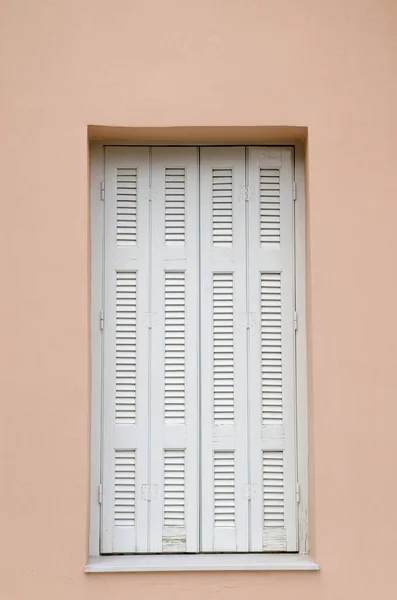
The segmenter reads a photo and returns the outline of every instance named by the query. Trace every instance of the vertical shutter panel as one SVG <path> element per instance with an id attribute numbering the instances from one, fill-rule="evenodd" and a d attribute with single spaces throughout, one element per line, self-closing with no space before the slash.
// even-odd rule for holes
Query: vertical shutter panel
<path id="1" fill-rule="evenodd" d="M 147 552 L 147 505 L 141 498 L 139 491 L 146 481 L 148 469 L 146 444 L 148 425 L 147 403 L 148 387 L 148 340 L 144 317 L 148 304 L 148 245 L 149 221 L 148 200 L 149 178 L 149 154 L 147 149 L 106 148 L 105 180 L 106 195 L 105 206 L 105 249 L 104 356 L 103 489 L 101 552 L 106 553 Z"/>
<path id="2" fill-rule="evenodd" d="M 150 503 L 150 552 L 195 552 L 199 551 L 198 542 L 198 345 L 198 160 L 197 148 L 152 148 L 152 300 L 151 357 L 151 418 L 150 441 L 151 484 L 157 486 L 156 499 Z"/>
<path id="3" fill-rule="evenodd" d="M 202 378 L 201 399 L 202 432 L 201 449 L 202 454 L 201 519 L 202 550 L 206 552 L 217 551 L 234 552 L 248 550 L 248 503 L 243 491 L 248 481 L 247 440 L 247 384 L 246 371 L 247 365 L 245 320 L 246 316 L 246 300 L 245 205 L 242 194 L 245 182 L 245 154 L 243 148 L 202 148 L 201 152 L 200 171 L 201 239 L 201 359 Z"/>
<path id="4" fill-rule="evenodd" d="M 249 148 L 249 183 L 251 190 L 251 200 L 249 204 L 249 309 L 254 316 L 249 338 L 250 442 L 250 460 L 251 482 L 257 491 L 251 502 L 251 551 L 297 551 L 296 460 L 294 381 L 294 330 L 293 321 L 294 307 L 293 240 L 292 151 L 288 148 Z"/>

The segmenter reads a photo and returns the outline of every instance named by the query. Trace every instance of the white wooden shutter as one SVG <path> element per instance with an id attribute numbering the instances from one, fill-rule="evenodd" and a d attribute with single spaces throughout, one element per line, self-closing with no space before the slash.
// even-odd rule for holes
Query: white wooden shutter
<path id="1" fill-rule="evenodd" d="M 253 316 L 249 336 L 249 368 L 250 428 L 249 435 L 250 457 L 250 478 L 255 492 L 251 501 L 251 551 L 297 551 L 296 461 L 294 375 L 294 229 L 292 150 L 288 148 L 269 148 L 251 147 L 249 151 L 249 301 L 249 309 Z"/>
<path id="2" fill-rule="evenodd" d="M 244 148 L 202 148 L 200 161 L 201 249 L 201 365 L 202 374 L 201 397 L 201 457 L 202 461 L 201 482 L 201 526 L 202 552 L 220 551 L 231 552 L 248 550 L 248 505 L 246 494 L 248 479 L 247 436 L 247 373 L 245 211 L 244 191 L 245 177 Z"/>
<path id="3" fill-rule="evenodd" d="M 151 281 L 152 299 L 150 412 L 151 416 L 150 447 L 151 482 L 155 487 L 155 497 L 150 503 L 150 552 L 198 552 L 198 446 L 199 424 L 198 401 L 198 296 L 199 292 L 198 283 L 198 215 L 199 209 L 198 186 L 198 151 L 194 148 L 152 148 L 152 274 Z"/>
<path id="4" fill-rule="evenodd" d="M 147 552 L 147 504 L 142 498 L 140 492 L 142 485 L 146 483 L 148 470 L 147 449 L 148 415 L 148 336 L 145 319 L 148 303 L 149 165 L 149 150 L 140 148 L 107 148 L 105 158 L 105 279 L 104 302 L 104 355 L 103 464 L 102 475 L 103 493 L 101 551 L 105 553 Z"/>

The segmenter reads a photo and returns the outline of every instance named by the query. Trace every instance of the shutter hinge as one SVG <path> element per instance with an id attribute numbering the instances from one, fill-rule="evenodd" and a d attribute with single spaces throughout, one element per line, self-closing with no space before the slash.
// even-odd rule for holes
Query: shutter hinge
<path id="1" fill-rule="evenodd" d="M 294 318 L 293 316 L 294 325 L 294 330 L 297 331 L 298 327 L 298 314 L 295 310 L 294 313 Z"/>
<path id="2" fill-rule="evenodd" d="M 296 484 L 296 501 L 299 505 L 300 501 L 300 484 L 298 481 Z"/>
<path id="3" fill-rule="evenodd" d="M 248 313 L 242 313 L 241 316 L 241 323 L 244 328 L 249 329 L 253 327 L 255 323 L 254 313 L 250 312 Z"/>
<path id="4" fill-rule="evenodd" d="M 141 490 L 142 488 L 142 499 L 149 502 L 157 499 L 157 490 L 158 486 L 157 485 L 143 484 Z"/>
<path id="5" fill-rule="evenodd" d="M 101 201 L 104 201 L 105 199 L 105 182 L 103 181 L 101 181 Z"/>
<path id="6" fill-rule="evenodd" d="M 295 180 L 293 183 L 293 200 L 296 201 L 297 197 L 297 185 Z"/>
<path id="7" fill-rule="evenodd" d="M 254 484 L 247 484 L 243 485 L 243 491 L 245 499 L 249 500 L 253 500 L 256 496 L 257 490 L 257 486 Z"/>
<path id="8" fill-rule="evenodd" d="M 246 186 L 242 187 L 240 194 L 240 200 L 245 202 L 249 202 L 252 201 L 253 195 L 253 186 L 247 185 L 249 186 Z"/>
<path id="9" fill-rule="evenodd" d="M 100 312 L 100 329 L 103 330 L 104 328 L 104 312 L 102 309 Z"/>
<path id="10" fill-rule="evenodd" d="M 145 315 L 146 326 L 150 329 L 151 329 L 155 326 L 157 319 L 157 313 L 147 312 Z"/>
<path id="11" fill-rule="evenodd" d="M 98 503 L 101 504 L 102 502 L 102 486 L 101 482 L 98 486 Z"/>

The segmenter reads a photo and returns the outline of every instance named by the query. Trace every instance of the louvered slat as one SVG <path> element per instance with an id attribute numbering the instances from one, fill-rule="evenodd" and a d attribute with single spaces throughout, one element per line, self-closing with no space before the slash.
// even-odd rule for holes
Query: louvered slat
<path id="1" fill-rule="evenodd" d="M 214 402 L 214 425 L 232 424 L 234 420 L 234 340 L 233 317 L 233 273 L 213 273 L 213 380 L 214 390 L 213 394 Z"/>
<path id="2" fill-rule="evenodd" d="M 213 237 L 213 243 L 214 247 L 231 247 L 233 242 L 233 180 L 232 169 L 224 169 L 216 168 L 212 170 L 212 203 Z"/>
<path id="3" fill-rule="evenodd" d="M 114 500 L 114 522 L 115 526 L 135 526 L 135 450 L 124 451 L 115 450 L 115 461 Z"/>
<path id="4" fill-rule="evenodd" d="M 136 272 L 117 272 L 116 279 L 116 397 L 115 402 L 116 422 L 135 423 L 136 411 L 136 299 Z"/>
<path id="5" fill-rule="evenodd" d="M 185 527 L 185 450 L 167 450 L 164 451 L 164 527 Z"/>
<path id="6" fill-rule="evenodd" d="M 235 466 L 234 451 L 221 451 L 216 450 L 214 453 L 214 463 L 213 467 L 214 479 L 214 527 L 235 527 Z"/>
<path id="7" fill-rule="evenodd" d="M 283 451 L 263 451 L 263 519 L 264 527 L 284 527 L 284 482 L 283 455 Z"/>
<path id="8" fill-rule="evenodd" d="M 165 390 L 165 421 L 169 423 L 183 423 L 185 418 L 185 272 L 165 272 Z"/>
<path id="9" fill-rule="evenodd" d="M 185 245 L 185 168 L 165 168 L 165 241 L 166 245 Z"/>
<path id="10" fill-rule="evenodd" d="M 261 365 L 262 387 L 262 425 L 281 425 L 283 420 L 282 391 L 282 367 L 281 304 L 281 273 L 261 273 Z"/>
<path id="11" fill-rule="evenodd" d="M 137 245 L 137 168 L 117 168 L 117 245 Z"/>
<path id="12" fill-rule="evenodd" d="M 260 168 L 260 242 L 262 246 L 268 244 L 280 244 L 280 173 L 279 169 Z"/>

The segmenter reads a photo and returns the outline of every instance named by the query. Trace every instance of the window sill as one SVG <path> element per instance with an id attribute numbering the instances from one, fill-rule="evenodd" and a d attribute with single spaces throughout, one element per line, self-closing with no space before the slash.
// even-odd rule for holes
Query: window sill
<path id="1" fill-rule="evenodd" d="M 309 555 L 289 554 L 199 554 L 182 555 L 148 555 L 108 556 L 90 557 L 85 568 L 85 573 L 108 572 L 178 571 L 267 571 L 300 571 L 304 570 L 313 571 L 318 570 L 319 566 Z"/>

